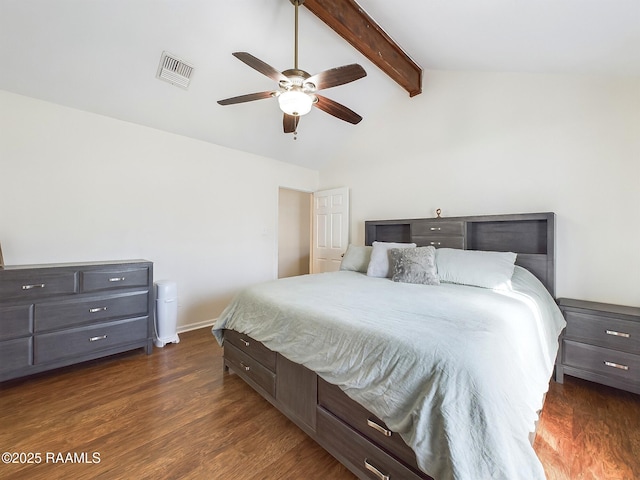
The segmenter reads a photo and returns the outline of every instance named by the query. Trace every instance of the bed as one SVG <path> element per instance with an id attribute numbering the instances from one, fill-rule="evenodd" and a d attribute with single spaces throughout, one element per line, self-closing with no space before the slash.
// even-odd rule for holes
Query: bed
<path id="1" fill-rule="evenodd" d="M 555 215 L 551 213 L 373 221 L 365 222 L 365 243 L 369 246 L 368 275 L 359 267 L 336 272 L 278 280 L 251 287 L 238 294 L 214 325 L 213 333 L 224 348 L 224 367 L 235 372 L 360 478 L 387 479 L 543 479 L 545 474 L 529 442 L 551 375 L 564 321 L 553 299 L 555 284 Z M 437 266 L 440 284 L 395 280 L 404 259 L 410 266 L 418 254 Z M 382 257 L 394 271 L 393 280 L 371 269 Z M 489 274 L 476 275 L 485 261 L 489 261 Z"/>

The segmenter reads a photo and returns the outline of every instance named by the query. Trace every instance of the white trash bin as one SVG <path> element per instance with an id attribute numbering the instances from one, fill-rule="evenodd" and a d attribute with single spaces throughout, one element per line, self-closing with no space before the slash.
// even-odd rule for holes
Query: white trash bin
<path id="1" fill-rule="evenodd" d="M 179 343 L 179 337 L 177 333 L 177 312 L 178 308 L 177 289 L 176 281 L 162 280 L 154 283 L 155 296 L 156 300 L 155 317 L 155 336 L 154 343 L 156 347 L 162 348 L 168 343 Z"/>

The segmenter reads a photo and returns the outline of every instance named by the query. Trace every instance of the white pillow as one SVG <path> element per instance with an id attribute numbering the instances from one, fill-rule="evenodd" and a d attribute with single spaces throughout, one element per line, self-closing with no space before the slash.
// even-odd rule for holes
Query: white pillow
<path id="1" fill-rule="evenodd" d="M 373 247 L 371 254 L 371 258 L 367 270 L 367 275 L 374 277 L 390 277 L 390 265 L 390 261 L 388 253 L 388 250 L 392 248 L 415 248 L 417 244 L 413 243 L 376 242 L 374 241 L 372 245 Z"/>
<path id="2" fill-rule="evenodd" d="M 350 244 L 341 261 L 340 270 L 353 271 L 362 273 L 366 273 L 370 260 L 372 250 L 372 246 L 356 246 Z"/>
<path id="3" fill-rule="evenodd" d="M 489 288 L 506 287 L 513 274 L 517 254 L 510 252 L 501 252 L 466 250 L 444 248 L 436 249 L 436 262 L 438 274 L 440 281 Z"/>

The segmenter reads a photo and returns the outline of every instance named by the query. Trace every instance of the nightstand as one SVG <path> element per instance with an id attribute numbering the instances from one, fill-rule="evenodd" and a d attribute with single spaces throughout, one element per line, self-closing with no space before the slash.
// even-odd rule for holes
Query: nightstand
<path id="1" fill-rule="evenodd" d="M 567 322 L 567 326 L 561 337 L 560 346 L 556 363 L 555 381 L 562 383 L 565 374 L 581 378 L 636 393 L 640 393 L 640 308 L 562 298 L 557 301 Z"/>

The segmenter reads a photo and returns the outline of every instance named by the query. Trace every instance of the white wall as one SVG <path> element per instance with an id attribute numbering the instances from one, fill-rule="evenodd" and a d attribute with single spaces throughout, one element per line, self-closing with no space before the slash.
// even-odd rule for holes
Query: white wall
<path id="1" fill-rule="evenodd" d="M 155 279 L 172 279 L 177 282 L 179 293 L 179 325 L 197 324 L 217 317 L 233 295 L 243 286 L 275 277 L 277 272 L 277 224 L 278 190 L 280 186 L 312 191 L 317 187 L 318 172 L 129 123 L 5 92 L 0 91 L 0 240 L 6 264 L 22 264 L 144 258 L 154 262 Z"/>
<path id="2" fill-rule="evenodd" d="M 351 188 L 351 238 L 353 243 L 364 243 L 364 221 L 370 219 L 432 217 L 436 208 L 442 208 L 444 216 L 554 211 L 557 215 L 557 295 L 590 300 L 640 306 L 640 79 L 553 75 L 441 72 L 426 71 L 423 94 L 410 99 L 400 92 L 381 112 L 362 112 L 364 117 L 351 143 L 331 165 L 320 172 L 320 189 L 344 184 Z"/>

